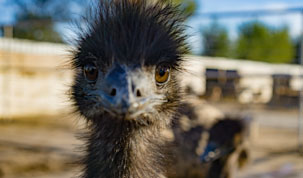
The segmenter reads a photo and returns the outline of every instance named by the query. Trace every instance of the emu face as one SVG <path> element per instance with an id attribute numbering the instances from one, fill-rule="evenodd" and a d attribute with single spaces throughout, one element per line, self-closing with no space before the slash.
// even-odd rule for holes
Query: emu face
<path id="1" fill-rule="evenodd" d="M 73 89 L 73 97 L 77 110 L 89 120 L 97 122 L 99 118 L 106 116 L 109 119 L 117 119 L 125 121 L 131 121 L 143 125 L 148 125 L 160 120 L 167 124 L 169 122 L 163 118 L 168 118 L 176 109 L 180 97 L 176 77 L 179 70 L 179 63 L 184 52 L 184 37 L 182 34 L 183 30 L 180 24 L 181 20 L 175 9 L 169 5 L 164 5 L 160 3 L 149 4 L 143 0 L 139 1 L 122 0 L 120 1 L 104 2 L 100 1 L 100 6 L 96 16 L 89 24 L 88 31 L 81 35 L 74 59 L 73 64 L 77 72 Z"/>
<path id="2" fill-rule="evenodd" d="M 174 69 L 167 62 L 162 62 L 154 66 L 149 66 L 133 64 L 121 64 L 115 63 L 110 66 L 106 71 L 102 71 L 102 66 L 98 66 L 97 63 L 98 59 L 95 59 L 84 64 L 77 77 L 77 91 L 81 91 L 81 96 L 76 97 L 79 108 L 82 114 L 88 118 L 93 118 L 106 113 L 114 117 L 122 119 L 138 119 L 139 117 L 150 118 L 150 117 L 154 118 L 161 109 L 176 99 L 171 97 L 176 97 L 176 95 L 171 95 L 170 92 L 176 92 L 174 89 L 175 82 Z M 145 120 L 148 122 L 152 120 Z"/>

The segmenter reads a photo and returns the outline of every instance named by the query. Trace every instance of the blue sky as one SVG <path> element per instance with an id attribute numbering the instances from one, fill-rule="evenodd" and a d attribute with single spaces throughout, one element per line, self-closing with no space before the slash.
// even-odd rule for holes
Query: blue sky
<path id="1" fill-rule="evenodd" d="M 1 11 L 0 19 L 0 23 L 1 25 L 5 24 L 9 24 L 13 22 L 14 20 L 14 15 L 13 15 L 15 11 L 13 6 L 11 6 L 9 0 L 0 0 L 0 13 Z"/>
<path id="2" fill-rule="evenodd" d="M 197 12 L 200 13 L 211 12 L 234 11 L 256 10 L 261 9 L 281 9 L 293 7 L 303 7 L 303 0 L 196 0 L 198 3 L 198 7 Z M 229 31 L 231 38 L 237 37 L 237 30 L 239 25 L 250 20 L 256 20 L 264 22 L 269 25 L 274 27 L 278 27 L 287 26 L 293 38 L 299 35 L 303 21 L 302 17 L 298 14 L 289 14 L 287 15 L 279 15 L 262 17 L 262 16 L 251 18 L 245 18 L 239 17 L 237 18 L 219 19 L 218 22 L 226 27 Z M 194 52 L 199 54 L 201 47 L 201 42 L 200 31 L 203 27 L 208 25 L 212 21 L 208 19 L 193 18 L 188 21 L 188 25 L 190 26 L 189 30 L 187 31 L 191 37 L 189 41 L 192 46 Z M 11 2 L 14 0 L 0 0 L 0 24 L 10 24 L 14 23 L 15 7 L 11 6 Z M 59 24 L 57 27 L 58 30 L 63 33 L 69 33 L 70 29 L 69 25 L 63 24 Z"/>

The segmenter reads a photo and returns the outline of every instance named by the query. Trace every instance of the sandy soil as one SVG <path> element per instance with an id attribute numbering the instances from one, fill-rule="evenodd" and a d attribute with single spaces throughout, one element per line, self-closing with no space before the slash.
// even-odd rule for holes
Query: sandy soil
<path id="1" fill-rule="evenodd" d="M 78 174 L 81 169 L 74 164 L 79 158 L 81 154 L 79 147 L 82 142 L 74 137 L 80 130 L 76 118 L 63 116 L 59 117 L 41 117 L 16 119 L 8 121 L 0 120 L 0 178 L 63 178 L 72 177 Z M 254 114 L 258 122 L 256 128 L 256 134 L 252 137 L 251 146 L 251 152 L 252 158 L 249 164 L 242 170 L 238 172 L 237 178 L 303 178 L 303 157 L 298 155 L 297 148 L 297 133 L 295 128 L 290 123 L 295 123 L 296 116 L 296 112 L 287 110 L 283 111 L 279 110 L 276 113 L 274 110 L 254 109 L 250 108 L 249 112 Z M 220 106 L 223 110 L 225 109 L 230 111 L 231 108 Z M 270 122 L 261 116 L 271 118 Z"/>
<path id="2" fill-rule="evenodd" d="M 80 144 L 81 142 L 75 138 L 76 129 L 76 125 L 71 118 L 63 117 L 40 117 L 38 118 L 26 118 L 8 121 L 4 121 L 0 122 L 0 177 L 9 178 L 15 178 L 19 177 L 30 178 L 39 177 L 43 178 L 58 177 L 72 177 L 73 174 L 77 174 L 72 169 L 76 169 L 74 164 L 79 158 L 80 152 L 76 149 Z"/>

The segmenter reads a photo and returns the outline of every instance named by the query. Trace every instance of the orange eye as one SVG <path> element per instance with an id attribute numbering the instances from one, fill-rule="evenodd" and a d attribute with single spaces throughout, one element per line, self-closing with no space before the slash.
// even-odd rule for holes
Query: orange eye
<path id="1" fill-rule="evenodd" d="M 83 68 L 83 71 L 85 76 L 87 80 L 92 81 L 96 81 L 96 80 L 98 76 L 98 70 L 95 65 L 91 64 L 87 64 L 89 65 L 85 65 Z"/>
<path id="2" fill-rule="evenodd" d="M 157 83 L 162 84 L 168 81 L 170 73 L 170 67 L 167 65 L 161 65 L 156 68 L 155 79 Z"/>

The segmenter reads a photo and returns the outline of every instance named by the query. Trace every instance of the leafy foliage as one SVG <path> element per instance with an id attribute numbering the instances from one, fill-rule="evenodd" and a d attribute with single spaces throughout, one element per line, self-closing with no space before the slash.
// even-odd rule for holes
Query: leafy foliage
<path id="1" fill-rule="evenodd" d="M 29 15 L 23 19 L 25 20 L 19 20 L 15 26 L 14 29 L 14 37 L 27 39 L 39 41 L 60 42 L 62 42 L 62 38 L 58 32 L 54 30 L 54 24 L 51 18 L 47 16 L 43 17 L 41 16 L 37 16 L 33 14 L 27 14 Z"/>
<path id="2" fill-rule="evenodd" d="M 244 24 L 240 27 L 239 32 L 239 36 L 236 42 L 235 47 L 235 57 L 241 59 L 248 59 L 252 60 L 269 62 L 274 63 L 291 63 L 293 59 L 294 55 L 294 48 L 290 38 L 288 29 L 286 28 L 275 29 L 269 27 L 264 24 L 257 22 L 251 22 Z"/>
<path id="3" fill-rule="evenodd" d="M 202 55 L 209 56 L 213 56 L 228 57 L 230 51 L 229 46 L 229 40 L 228 33 L 226 29 L 215 22 L 214 21 L 211 25 L 203 30 L 202 29 L 203 43 L 204 49 Z"/>
<path id="4" fill-rule="evenodd" d="M 204 41 L 203 42 L 204 50 L 202 55 L 212 56 L 231 57 L 241 59 L 243 59 L 268 62 L 273 63 L 291 63 L 295 57 L 295 47 L 290 37 L 288 28 L 285 27 L 281 28 L 273 28 L 259 22 L 247 22 L 249 23 L 242 24 L 239 28 L 239 34 L 237 39 L 233 42 L 229 41 L 228 33 L 226 29 L 216 23 L 214 23 L 204 30 L 202 32 L 203 37 Z"/>
<path id="5" fill-rule="evenodd" d="M 77 0 L 68 0 L 64 1 L 64 5 L 61 0 L 17 0 L 12 2 L 17 8 L 17 16 L 16 14 L 17 21 L 14 27 L 14 37 L 40 41 L 59 42 L 63 42 L 61 35 L 55 30 L 55 22 L 64 22 L 69 20 L 73 13 L 71 9 L 73 9 L 73 5 L 77 4 L 79 5 L 85 1 Z"/>

